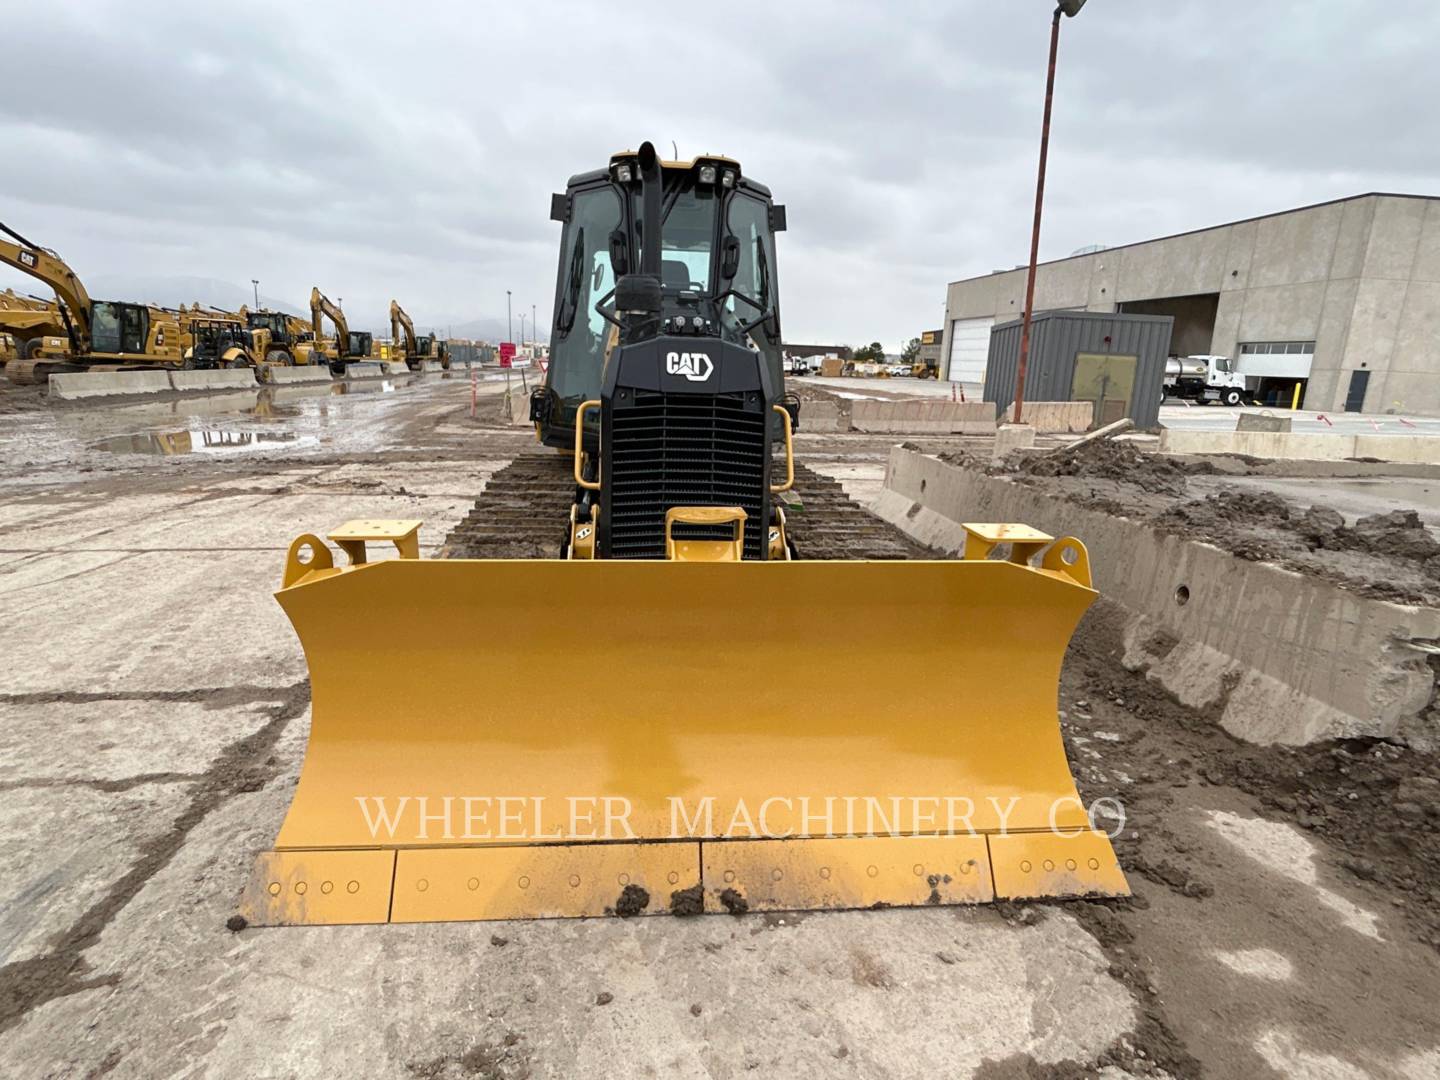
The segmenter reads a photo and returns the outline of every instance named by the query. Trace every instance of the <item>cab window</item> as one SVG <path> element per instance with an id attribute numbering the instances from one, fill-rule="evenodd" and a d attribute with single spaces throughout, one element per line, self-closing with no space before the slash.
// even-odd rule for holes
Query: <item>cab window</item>
<path id="1" fill-rule="evenodd" d="M 609 252 L 609 235 L 621 225 L 621 203 L 612 189 L 606 187 L 577 192 L 573 195 L 571 218 L 565 229 L 555 307 L 556 321 L 548 384 L 570 408 L 588 397 L 598 397 L 609 325 L 596 308 L 597 302 L 616 285 Z"/>

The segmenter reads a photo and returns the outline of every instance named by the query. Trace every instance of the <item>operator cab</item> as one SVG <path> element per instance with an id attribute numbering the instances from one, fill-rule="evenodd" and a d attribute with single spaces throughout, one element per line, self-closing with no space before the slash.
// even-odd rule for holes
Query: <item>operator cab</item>
<path id="1" fill-rule="evenodd" d="M 349 358 L 362 358 L 371 356 L 372 341 L 373 335 L 369 332 L 349 331 L 346 344 L 345 356 Z"/>
<path id="2" fill-rule="evenodd" d="M 290 333 L 286 316 L 282 312 L 259 311 L 248 313 L 247 323 L 250 330 L 267 330 L 272 343 L 289 346 L 295 344 Z"/>
<path id="3" fill-rule="evenodd" d="M 93 301 L 91 307 L 91 348 L 95 353 L 116 354 L 142 354 L 146 352 L 150 318 L 148 308 L 142 304 L 108 301 Z"/>
<path id="4" fill-rule="evenodd" d="M 769 188 L 745 176 L 737 160 L 708 154 L 690 161 L 659 161 L 659 186 L 652 195 L 661 222 L 658 265 L 659 309 L 643 331 L 633 327 L 625 340 L 665 334 L 714 339 L 760 353 L 776 396 L 782 389 L 780 321 L 774 235 L 785 228 L 784 207 L 773 204 Z M 556 447 L 573 447 L 576 409 L 583 401 L 600 398 L 606 365 L 621 340 L 622 311 L 616 309 L 617 284 L 628 275 L 641 276 L 646 224 L 646 185 L 642 182 L 640 152 L 626 151 L 613 156 L 608 168 L 571 177 L 564 194 L 552 196 L 551 219 L 563 222 L 549 360 L 545 383 L 532 395 L 532 414 L 543 442 Z M 587 422 L 587 436 L 594 431 L 592 416 Z"/>

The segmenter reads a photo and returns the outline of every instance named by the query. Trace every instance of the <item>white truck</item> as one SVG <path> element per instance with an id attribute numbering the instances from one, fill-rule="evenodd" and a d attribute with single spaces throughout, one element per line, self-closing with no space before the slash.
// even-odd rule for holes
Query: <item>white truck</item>
<path id="1" fill-rule="evenodd" d="M 1246 389 L 1245 377 L 1232 369 L 1231 360 L 1225 356 L 1200 355 L 1181 358 L 1172 356 L 1167 361 L 1162 400 L 1172 397 L 1206 403 L 1220 402 L 1228 406 L 1241 405 Z"/>

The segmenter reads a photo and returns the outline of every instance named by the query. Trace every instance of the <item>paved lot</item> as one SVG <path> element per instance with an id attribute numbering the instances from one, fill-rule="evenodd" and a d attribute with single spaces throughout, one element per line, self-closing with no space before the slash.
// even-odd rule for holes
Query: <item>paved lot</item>
<path id="1" fill-rule="evenodd" d="M 1296 829 L 1262 820 L 1250 800 L 1220 788 L 1181 791 L 1165 829 L 1204 871 L 1224 903 L 1202 908 L 1165 886 L 1132 874 L 1140 898 L 1122 936 L 1100 932 L 1095 904 L 782 916 L 226 931 L 254 853 L 270 845 L 289 800 L 306 739 L 308 698 L 303 657 L 272 595 L 290 537 L 360 515 L 422 517 L 429 551 L 468 510 L 488 477 L 527 441 L 526 431 L 470 422 L 468 383 L 425 378 L 371 391 L 0 414 L 0 590 L 5 606 L 6 673 L 0 708 L 0 853 L 9 871 L 0 887 L 0 1073 L 16 1076 L 167 1076 L 906 1077 L 1029 1076 L 1151 1074 L 1157 1018 L 1215 1076 L 1440 1076 L 1433 1019 L 1440 969 L 1377 892 L 1340 875 L 1325 852 Z M 873 484 L 864 462 L 883 458 L 885 439 L 801 441 L 817 466 Z M 500 386 L 481 387 L 481 409 L 494 413 Z M 1334 967 L 1360 955 L 1373 975 Z M 1367 1010 L 1346 1012 L 1350 994 L 1367 995 Z"/>

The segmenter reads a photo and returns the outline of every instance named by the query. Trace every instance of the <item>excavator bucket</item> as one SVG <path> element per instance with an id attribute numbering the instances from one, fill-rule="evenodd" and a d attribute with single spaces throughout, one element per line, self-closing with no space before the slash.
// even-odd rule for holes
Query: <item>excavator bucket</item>
<path id="1" fill-rule="evenodd" d="M 259 856 L 240 910 L 253 925 L 403 922 L 918 905 L 1129 892 L 1106 834 L 1093 830 L 1070 775 L 1055 710 L 1062 657 L 1077 622 L 1094 597 L 1083 545 L 1016 526 L 973 525 L 965 561 L 773 562 L 419 560 L 414 522 L 352 522 L 330 536 L 353 560 L 341 568 L 320 538 L 306 534 L 292 544 L 279 600 L 297 631 L 309 664 L 313 701 L 311 735 L 296 791 L 273 850 Z M 393 541 L 401 558 L 366 562 L 366 543 Z M 362 624 L 388 627 L 377 639 Z"/>

